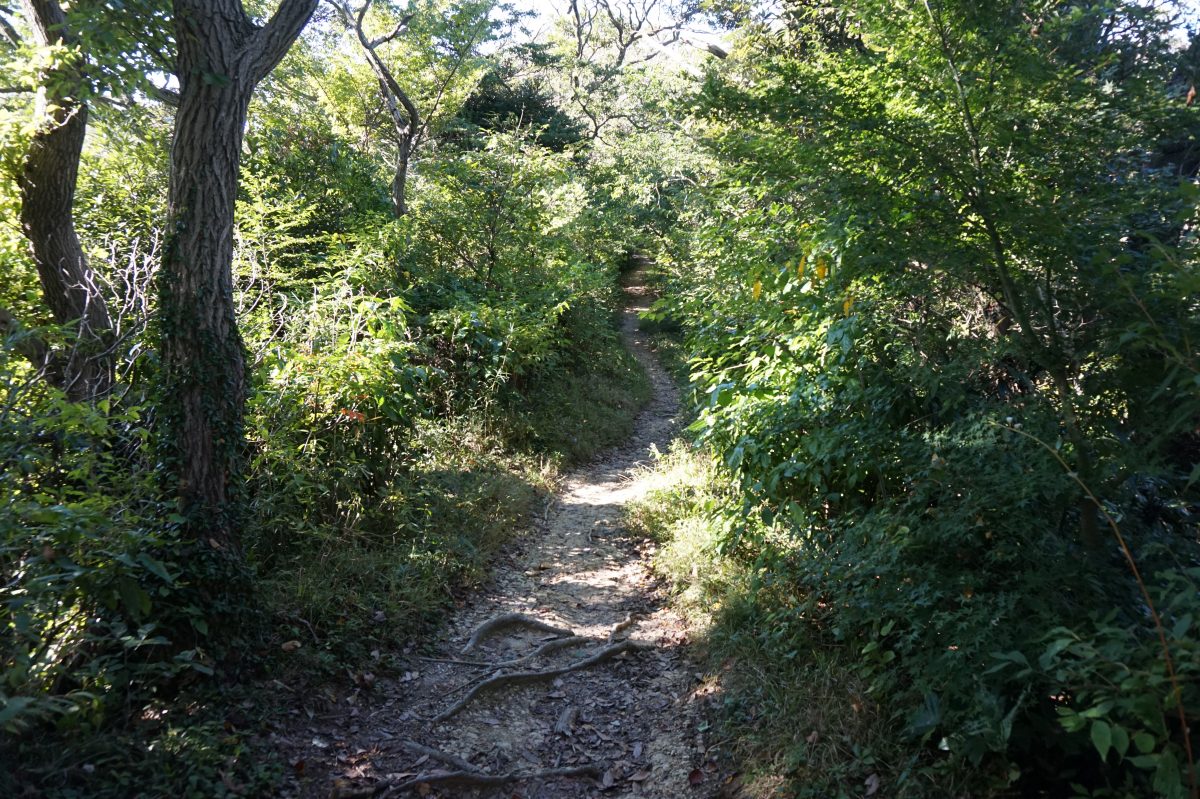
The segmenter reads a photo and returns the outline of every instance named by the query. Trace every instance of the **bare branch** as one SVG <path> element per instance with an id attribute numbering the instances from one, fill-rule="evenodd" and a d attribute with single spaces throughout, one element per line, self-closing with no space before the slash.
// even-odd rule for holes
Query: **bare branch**
<path id="1" fill-rule="evenodd" d="M 668 18 L 662 0 L 569 0 L 568 10 L 574 26 L 575 58 L 571 77 L 572 93 L 571 100 L 591 124 L 590 139 L 599 139 L 604 128 L 623 115 L 607 113 L 603 106 L 617 102 L 610 91 L 603 91 L 622 73 L 654 59 L 669 46 L 684 41 L 684 28 L 699 12 L 698 7 L 687 9 L 676 18 Z M 593 43 L 594 27 L 599 17 L 605 32 Z"/>

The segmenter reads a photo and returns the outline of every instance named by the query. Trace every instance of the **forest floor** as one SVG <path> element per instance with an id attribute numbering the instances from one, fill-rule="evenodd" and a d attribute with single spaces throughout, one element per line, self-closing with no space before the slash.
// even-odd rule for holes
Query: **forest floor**
<path id="1" fill-rule="evenodd" d="M 413 647 L 406 668 L 383 678 L 360 674 L 358 685 L 318 692 L 271 738 L 289 766 L 282 796 L 330 798 L 408 796 L 550 799 L 632 796 L 668 799 L 716 797 L 730 788 L 706 753 L 703 688 L 689 655 L 687 627 L 649 566 L 654 544 L 630 537 L 622 527 L 623 508 L 647 491 L 646 469 L 655 447 L 664 451 L 677 431 L 679 404 L 675 384 L 657 361 L 638 321 L 650 298 L 641 269 L 627 278 L 622 335 L 653 381 L 654 397 L 639 415 L 631 440 L 570 473 L 535 529 L 497 559 L 491 581 L 443 626 L 430 644 Z"/>

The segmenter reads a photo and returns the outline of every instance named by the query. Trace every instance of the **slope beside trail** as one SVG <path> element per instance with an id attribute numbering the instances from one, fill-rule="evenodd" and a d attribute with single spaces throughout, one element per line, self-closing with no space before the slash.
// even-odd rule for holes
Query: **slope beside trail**
<path id="1" fill-rule="evenodd" d="M 310 712 L 279 744 L 293 769 L 285 796 L 348 798 L 378 796 L 489 797 L 544 799 L 633 796 L 672 799 L 716 796 L 721 782 L 705 755 L 701 707 L 695 696 L 696 676 L 686 657 L 686 624 L 670 609 L 646 563 L 648 542 L 631 540 L 622 529 L 623 507 L 648 489 L 638 467 L 648 464 L 653 446 L 665 450 L 676 430 L 679 402 L 673 382 L 655 358 L 637 322 L 650 297 L 638 271 L 627 282 L 623 329 L 624 340 L 653 380 L 653 399 L 638 417 L 631 440 L 571 473 L 544 517 L 517 553 L 497 563 L 491 582 L 441 630 L 431 657 L 413 657 L 406 672 L 341 696 L 328 696 L 324 712 Z M 493 677 L 499 677 L 493 690 L 475 688 Z M 449 718 L 438 719 L 465 699 L 470 700 Z M 491 628 L 484 623 L 507 617 L 511 623 Z M 464 654 L 464 647 L 478 632 L 479 643 Z M 543 673 L 507 680 L 502 675 Z M 553 676 L 544 672 L 571 668 Z"/>

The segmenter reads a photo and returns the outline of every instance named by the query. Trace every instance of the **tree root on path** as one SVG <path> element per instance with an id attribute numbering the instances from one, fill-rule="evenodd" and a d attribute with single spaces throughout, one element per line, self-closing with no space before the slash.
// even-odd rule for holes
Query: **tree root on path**
<path id="1" fill-rule="evenodd" d="M 522 684 L 542 681 L 575 671 L 585 669 L 598 664 L 630 650 L 648 648 L 651 644 L 626 639 L 603 649 L 588 657 L 565 666 L 537 671 L 516 672 L 507 674 L 497 674 L 477 684 L 460 700 L 431 719 L 431 723 L 439 723 L 455 715 L 481 694 L 498 687 L 510 684 Z"/>
<path id="2" fill-rule="evenodd" d="M 399 745 L 404 749 L 412 753 L 421 755 L 429 759 L 438 761 L 451 766 L 461 771 L 472 772 L 478 771 L 473 765 L 464 759 L 437 749 L 423 745 L 413 741 L 402 741 Z"/>
<path id="3" fill-rule="evenodd" d="M 474 632 L 462 650 L 463 654 L 469 653 L 486 637 L 492 634 L 499 629 L 510 626 L 521 625 L 560 636 L 572 636 L 574 631 L 556 627 L 540 620 L 520 613 L 507 613 L 492 618 L 482 623 Z"/>
<path id="4" fill-rule="evenodd" d="M 528 654 L 510 660 L 496 662 L 467 660 L 451 658 L 421 657 L 420 659 L 429 662 L 444 663 L 479 668 L 498 669 L 515 667 L 559 649 L 583 645 L 589 643 L 599 643 L 598 639 L 582 636 L 569 636 L 569 637 L 553 639 L 544 643 Z"/>
<path id="5" fill-rule="evenodd" d="M 435 772 L 423 773 L 399 783 L 389 785 L 385 783 L 376 787 L 376 791 L 383 789 L 380 799 L 386 799 L 407 790 L 415 789 L 422 784 L 452 784 L 479 787 L 498 786 L 510 783 L 538 779 L 547 779 L 571 777 L 588 777 L 599 778 L 604 770 L 599 765 L 590 765 L 525 772 L 515 771 L 495 775 L 475 770 L 448 772 Z"/>
<path id="6" fill-rule="evenodd" d="M 510 668 L 522 665 L 534 659 L 560 649 L 583 645 L 589 643 L 598 643 L 597 639 L 581 636 L 571 636 L 556 639 L 546 642 L 528 654 L 517 658 L 492 664 L 493 668 Z"/>

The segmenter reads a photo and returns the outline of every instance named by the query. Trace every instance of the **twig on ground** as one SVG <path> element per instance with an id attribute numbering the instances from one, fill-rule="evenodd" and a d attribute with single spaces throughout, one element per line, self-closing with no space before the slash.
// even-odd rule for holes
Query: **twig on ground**
<path id="1" fill-rule="evenodd" d="M 633 624 L 634 620 L 632 614 L 627 614 L 624 620 L 614 625 L 610 631 L 607 642 L 612 643 L 618 634 L 630 628 Z"/>
<path id="2" fill-rule="evenodd" d="M 416 742 L 406 740 L 399 743 L 403 749 L 452 766 L 464 772 L 475 772 L 479 770 L 469 762 L 462 758 Z"/>
<path id="3" fill-rule="evenodd" d="M 427 662 L 440 663 L 483 668 L 493 668 L 495 664 L 483 661 L 474 661 L 451 658 L 445 658 L 422 656 L 417 659 Z"/>
<path id="4" fill-rule="evenodd" d="M 482 693 L 503 685 L 537 682 L 591 667 L 632 649 L 647 648 L 650 644 L 627 639 L 603 649 L 588 657 L 565 666 L 537 671 L 518 672 L 495 675 L 477 684 L 460 700 L 433 718 L 432 723 L 442 722 L 456 714 Z"/>
<path id="5" fill-rule="evenodd" d="M 492 618 L 481 624 L 472 635 L 462 650 L 463 655 L 470 652 L 485 638 L 499 629 L 510 626 L 521 625 L 562 636 L 570 636 L 574 633 L 570 630 L 556 627 L 540 620 L 520 613 L 507 613 Z"/>

